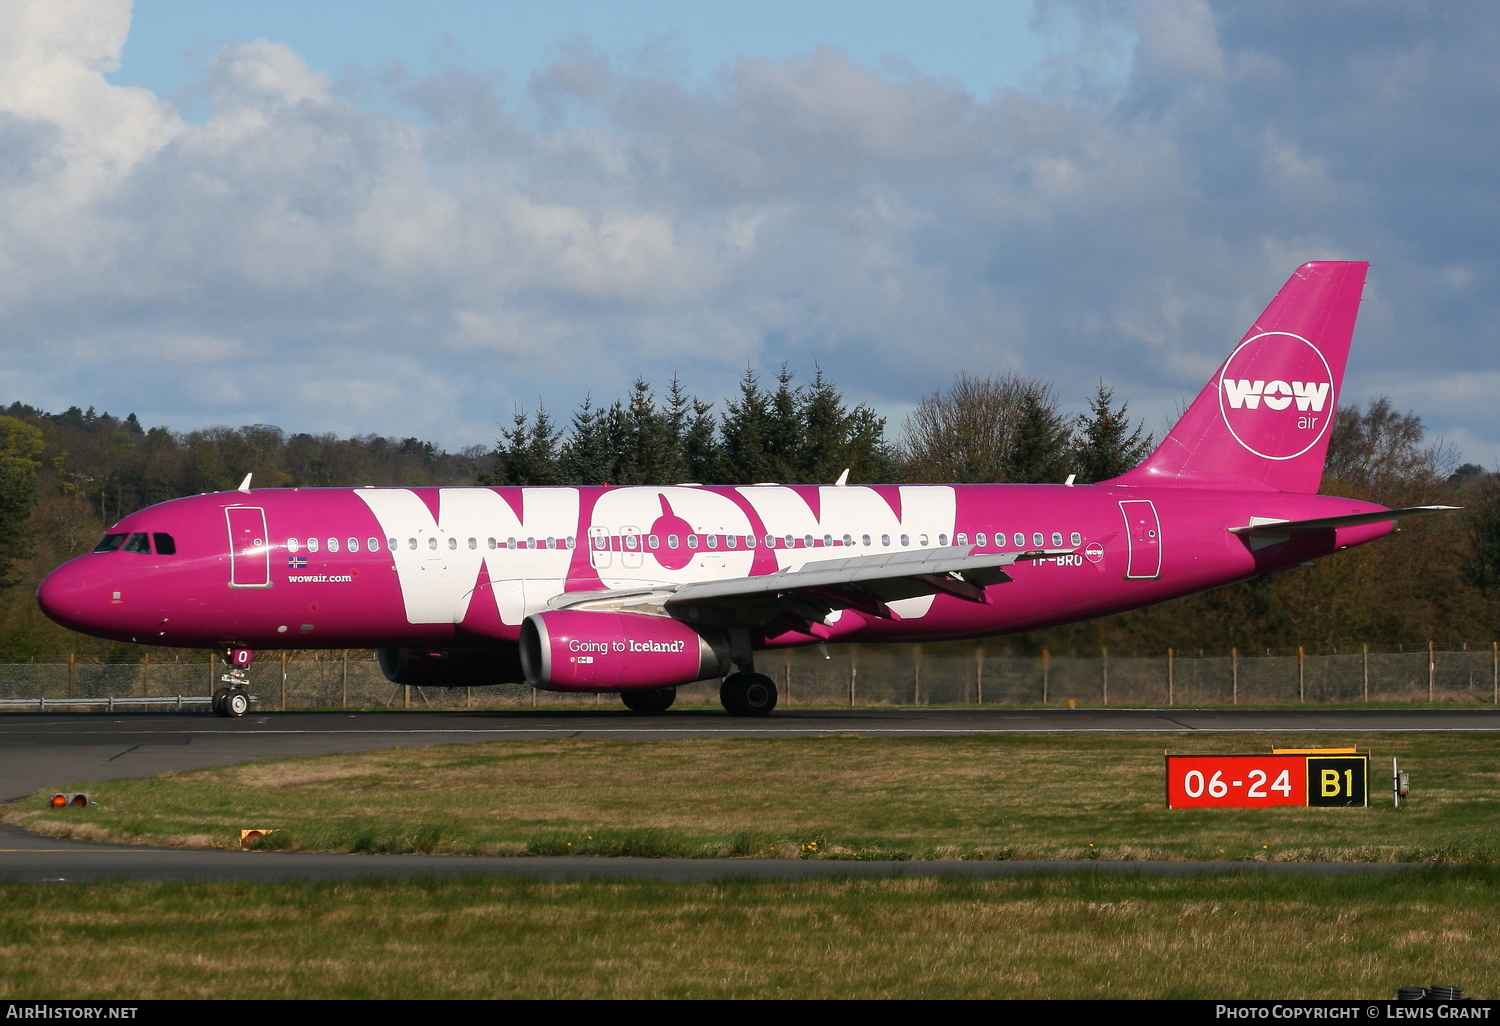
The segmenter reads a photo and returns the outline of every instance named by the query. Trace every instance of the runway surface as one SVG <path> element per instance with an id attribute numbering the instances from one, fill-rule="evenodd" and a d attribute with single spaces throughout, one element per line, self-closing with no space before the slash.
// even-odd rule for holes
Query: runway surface
<path id="1" fill-rule="evenodd" d="M 554 857 L 543 858 L 406 855 L 352 855 L 288 852 L 196 851 L 79 843 L 38 836 L 0 823 L 0 879 L 40 883 L 127 879 L 154 881 L 207 880 L 242 881 L 392 879 L 489 876 L 555 881 L 589 879 L 612 880 L 703 881 L 733 879 L 803 880 L 836 877 L 941 877 L 994 878 L 1042 872 L 1089 872 L 1174 877 L 1208 873 L 1248 872 L 1323 876 L 1376 875 L 1432 868 L 1410 863 L 1116 862 L 1104 861 L 848 861 L 785 859 L 673 859 Z"/>
<path id="2" fill-rule="evenodd" d="M 0 716 L 0 800 L 13 800 L 44 787 L 63 789 L 75 782 L 130 778 L 265 759 L 354 752 L 388 747 L 565 737 L 617 738 L 639 740 L 704 737 L 811 737 L 837 735 L 884 737 L 1066 733 L 1098 735 L 1223 733 L 1286 736 L 1313 733 L 1500 732 L 1500 710 L 1288 710 L 791 710 L 760 720 L 735 719 L 714 710 L 685 710 L 644 717 L 623 712 L 566 712 L 521 710 L 256 713 L 235 721 L 205 713 L 19 714 Z M 995 876 L 1075 870 L 1175 876 L 1202 872 L 1385 873 L 1414 868 L 1401 864 L 1193 862 L 860 862 L 768 859 L 498 858 L 409 855 L 338 855 L 310 853 L 190 851 L 59 841 L 0 824 L 0 878 L 27 880 L 336 879 L 485 875 L 562 879 L 577 878 L 687 880 L 738 878 L 803 879 L 833 876 Z"/>
<path id="3" fill-rule="evenodd" d="M 0 801 L 16 799 L 43 787 L 63 789 L 72 782 L 132 778 L 264 759 L 354 752 L 389 747 L 566 737 L 654 740 L 701 737 L 801 737 L 839 735 L 882 737 L 974 735 L 1022 733 L 1133 734 L 1144 733 L 1251 733 L 1290 736 L 1306 733 L 1500 732 L 1500 710 L 1473 709 L 1161 710 L 791 710 L 749 721 L 711 710 L 686 710 L 643 716 L 622 712 L 559 712 L 520 710 L 254 713 L 236 721 L 204 713 L 22 713 L 0 716 Z"/>

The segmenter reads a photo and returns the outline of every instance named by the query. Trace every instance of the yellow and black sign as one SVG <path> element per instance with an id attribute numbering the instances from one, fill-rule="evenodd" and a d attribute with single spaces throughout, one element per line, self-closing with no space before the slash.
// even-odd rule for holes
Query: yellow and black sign
<path id="1" fill-rule="evenodd" d="M 1366 806 L 1368 802 L 1368 755 L 1340 755 L 1331 756 L 1308 755 L 1306 770 L 1306 801 L 1308 806 Z"/>

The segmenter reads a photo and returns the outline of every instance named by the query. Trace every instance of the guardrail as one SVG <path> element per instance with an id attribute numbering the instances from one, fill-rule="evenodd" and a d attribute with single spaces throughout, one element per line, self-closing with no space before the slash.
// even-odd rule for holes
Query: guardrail
<path id="1" fill-rule="evenodd" d="M 72 698 L 0 699 L 0 708 L 11 709 L 35 709 L 45 711 L 50 708 L 89 707 L 104 707 L 112 713 L 117 706 L 168 706 L 180 710 L 188 706 L 200 706 L 211 707 L 212 698 L 205 696 L 177 696 L 143 697 Z M 251 696 L 250 701 L 257 704 L 261 701 L 260 696 Z"/>

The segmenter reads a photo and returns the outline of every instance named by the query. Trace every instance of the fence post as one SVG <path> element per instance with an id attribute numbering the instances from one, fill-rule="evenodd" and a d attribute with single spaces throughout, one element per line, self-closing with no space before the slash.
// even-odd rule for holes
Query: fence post
<path id="1" fill-rule="evenodd" d="M 282 649 L 280 658 L 281 664 L 281 672 L 280 695 L 279 705 L 281 711 L 285 711 L 286 707 L 287 657 L 287 651 Z"/>
<path id="2" fill-rule="evenodd" d="M 208 659 L 208 695 L 212 696 L 215 690 L 216 680 L 215 681 L 217 656 L 211 649 Z"/>
<path id="3" fill-rule="evenodd" d="M 150 655 L 149 651 L 143 654 L 141 666 L 141 690 L 142 697 L 149 697 L 149 675 Z"/>
<path id="4" fill-rule="evenodd" d="M 1168 691 L 1168 706 L 1174 705 L 1174 656 L 1173 649 L 1169 647 L 1167 651 Z"/>
<path id="5" fill-rule="evenodd" d="M 1101 666 L 1102 676 L 1101 680 L 1102 690 L 1102 704 L 1107 707 L 1108 705 L 1108 662 L 1107 647 L 1101 647 Z"/>
<path id="6" fill-rule="evenodd" d="M 1429 667 L 1428 680 L 1429 704 L 1434 701 L 1435 668 L 1434 645 L 1433 640 L 1429 640 L 1428 646 Z"/>
<path id="7" fill-rule="evenodd" d="M 1299 703 L 1305 703 L 1305 674 L 1304 647 L 1299 645 L 1297 650 L 1298 668 L 1299 692 Z"/>
<path id="8" fill-rule="evenodd" d="M 792 659 L 791 652 L 788 650 L 785 666 L 785 698 L 787 705 L 791 704 L 792 698 Z"/>
<path id="9" fill-rule="evenodd" d="M 857 675 L 857 651 L 852 645 L 849 651 L 850 665 L 849 692 L 849 704 L 851 708 L 855 705 L 856 697 Z"/>
<path id="10" fill-rule="evenodd" d="M 67 687 L 67 697 L 72 698 L 74 694 L 75 653 L 70 652 L 68 658 Z"/>
<path id="11" fill-rule="evenodd" d="M 342 654 L 341 700 L 341 707 L 347 707 L 348 664 L 349 650 L 345 649 Z"/>
<path id="12" fill-rule="evenodd" d="M 1492 642 L 1493 687 L 1492 704 L 1500 705 L 1500 642 Z"/>
<path id="13" fill-rule="evenodd" d="M 1238 652 L 1237 647 L 1232 647 L 1232 704 L 1237 706 L 1238 688 Z"/>
<path id="14" fill-rule="evenodd" d="M 1368 655 L 1368 645 L 1366 642 L 1362 647 L 1363 696 L 1363 701 L 1368 703 L 1369 699 L 1369 678 Z"/>
<path id="15" fill-rule="evenodd" d="M 982 643 L 976 647 L 975 660 L 976 658 L 976 704 L 983 705 L 983 699 L 982 680 L 983 674 L 984 652 Z"/>
<path id="16" fill-rule="evenodd" d="M 921 692 L 920 683 L 921 661 L 922 653 L 921 644 L 913 645 L 913 659 L 914 691 L 913 704 L 921 704 Z"/>
<path id="17" fill-rule="evenodd" d="M 1049 680 L 1050 666 L 1050 654 L 1048 649 L 1044 647 L 1042 650 L 1042 699 L 1044 706 L 1048 701 Z"/>

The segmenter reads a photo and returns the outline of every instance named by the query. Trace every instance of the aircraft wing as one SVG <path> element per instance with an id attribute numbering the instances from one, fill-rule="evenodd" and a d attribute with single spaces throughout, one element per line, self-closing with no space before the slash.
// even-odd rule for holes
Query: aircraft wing
<path id="1" fill-rule="evenodd" d="M 973 555 L 973 546 L 958 546 L 813 561 L 798 569 L 742 578 L 729 578 L 654 588 L 565 594 L 548 603 L 554 609 L 638 596 L 660 602 L 669 612 L 684 613 L 689 621 L 727 625 L 762 625 L 776 621 L 817 634 L 818 621 L 834 609 L 851 609 L 885 619 L 900 619 L 887 603 L 902 599 L 941 594 L 979 603 L 987 602 L 984 587 L 1013 580 L 1004 568 L 1017 563 L 1071 554 L 1074 549 L 1040 549 L 1017 553 Z"/>
<path id="2" fill-rule="evenodd" d="M 1413 516 L 1461 509 L 1461 507 L 1435 505 L 1403 508 L 1373 512 L 1295 521 L 1287 521 L 1268 518 L 1252 517 L 1251 525 L 1227 528 L 1230 532 L 1239 536 L 1272 535 L 1287 535 L 1329 530 L 1344 527 L 1398 520 Z"/>

